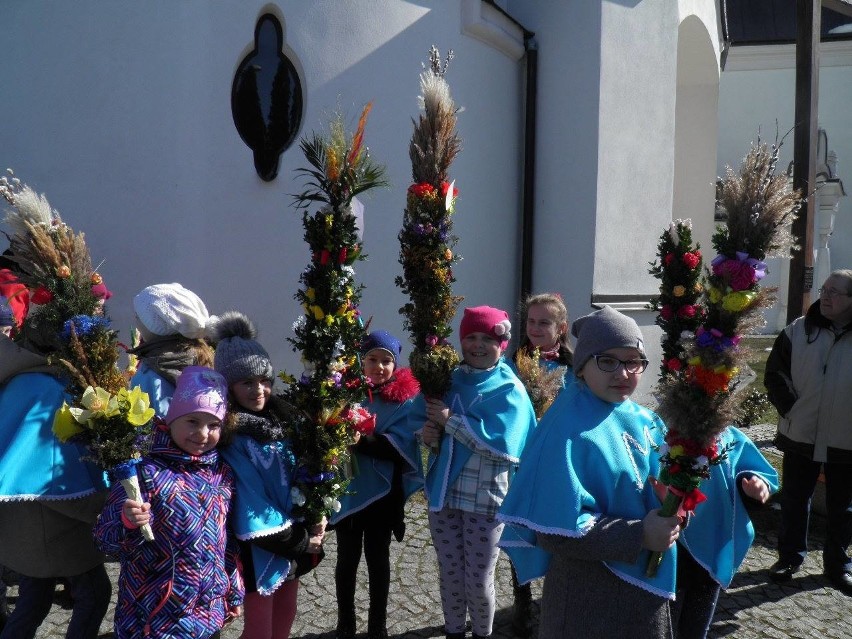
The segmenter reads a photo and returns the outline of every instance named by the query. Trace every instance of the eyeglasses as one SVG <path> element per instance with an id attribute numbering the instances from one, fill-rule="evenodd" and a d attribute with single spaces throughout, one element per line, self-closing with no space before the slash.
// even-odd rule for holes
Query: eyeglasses
<path id="1" fill-rule="evenodd" d="M 852 296 L 852 294 L 839 291 L 833 288 L 826 288 L 822 287 L 818 289 L 820 297 L 824 295 L 828 297 L 833 299 L 842 296 Z"/>
<path id="2" fill-rule="evenodd" d="M 598 369 L 603 372 L 614 372 L 622 365 L 626 372 L 632 374 L 636 374 L 644 372 L 649 364 L 649 360 L 645 359 L 635 359 L 624 361 L 609 355 L 604 355 L 601 354 L 592 356 L 595 360 Z"/>

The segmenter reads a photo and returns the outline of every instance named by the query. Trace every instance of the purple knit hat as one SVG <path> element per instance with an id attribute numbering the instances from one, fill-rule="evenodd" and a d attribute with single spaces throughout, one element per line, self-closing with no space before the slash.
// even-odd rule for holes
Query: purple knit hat
<path id="1" fill-rule="evenodd" d="M 184 369 L 177 380 L 176 389 L 165 418 L 166 423 L 170 424 L 175 420 L 181 417 L 194 412 L 206 412 L 222 420 L 226 416 L 227 396 L 227 384 L 224 377 L 213 369 L 197 366 L 189 366 Z"/>

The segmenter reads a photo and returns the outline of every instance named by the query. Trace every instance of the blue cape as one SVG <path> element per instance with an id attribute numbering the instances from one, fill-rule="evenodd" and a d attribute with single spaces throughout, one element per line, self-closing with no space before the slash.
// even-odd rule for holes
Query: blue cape
<path id="1" fill-rule="evenodd" d="M 155 411 L 156 416 L 164 418 L 168 411 L 171 399 L 175 391 L 175 386 L 169 381 L 150 368 L 142 361 L 138 367 L 137 371 L 130 380 L 129 389 L 139 385 L 142 391 L 147 393 L 149 397 L 150 405 Z"/>
<path id="2" fill-rule="evenodd" d="M 481 445 L 508 462 L 517 463 L 531 433 L 535 430 L 536 419 L 532 405 L 522 383 L 502 359 L 492 370 L 466 372 L 461 368 L 454 369 L 451 388 L 443 400 L 453 414 L 462 417 L 466 429 Z M 426 478 L 424 486 L 430 510 L 439 511 L 445 503 L 448 490 L 456 480 L 473 452 L 450 435 L 443 434 L 439 454 L 430 453 Z M 414 400 L 409 418 L 414 428 L 420 429 L 426 421 L 425 400 L 422 394 Z"/>
<path id="3" fill-rule="evenodd" d="M 535 545 L 535 532 L 574 537 L 583 536 L 602 515 L 639 521 L 660 503 L 647 477 L 660 474 L 659 456 L 652 446 L 663 442 L 665 427 L 658 416 L 629 400 L 618 404 L 608 403 L 596 397 L 583 382 L 577 382 L 563 390 L 543 417 L 524 453 L 520 466 L 497 518 L 507 523 L 500 543 L 512 560 L 522 583 L 543 575 L 549 566 L 550 554 Z M 676 550 L 674 546 L 666 552 L 656 577 L 650 579 L 644 575 L 650 551 L 643 550 L 634 564 L 607 560 L 606 565 L 616 576 L 653 594 L 670 599 L 674 598 L 675 584 Z"/>
<path id="4" fill-rule="evenodd" d="M 698 505 L 687 526 L 680 535 L 680 542 L 722 587 L 728 588 L 754 539 L 754 529 L 741 497 L 738 486 L 744 476 L 757 475 L 766 481 L 772 493 L 778 489 L 778 474 L 749 438 L 736 428 L 728 427 L 719 438 L 722 446 L 733 444 L 724 462 L 711 468 L 711 476 L 701 484 L 700 489 L 707 497 L 707 501 Z"/>
<path id="5" fill-rule="evenodd" d="M 66 399 L 64 383 L 52 375 L 42 373 L 21 373 L 11 378 L 0 390 L 0 501 L 41 500 L 78 498 L 107 488 L 104 473 L 93 464 L 80 459 L 88 453 L 83 445 L 71 442 L 62 443 L 53 435 L 52 428 L 55 412 Z"/>
<path id="6" fill-rule="evenodd" d="M 363 402 L 363 406 L 376 415 L 376 425 L 375 434 L 387 438 L 404 460 L 404 466 L 402 476 L 403 492 L 406 499 L 423 486 L 422 462 L 420 456 L 420 449 L 414 434 L 417 428 L 408 418 L 413 398 L 401 403 L 387 401 L 376 393 L 372 401 Z M 356 452 L 354 456 L 356 461 L 357 473 L 350 482 L 346 493 L 340 499 L 342 507 L 339 512 L 332 515 L 330 523 L 335 524 L 345 517 L 366 507 L 389 493 L 391 489 L 394 470 L 394 462 L 390 460 L 380 459 Z"/>
<path id="7" fill-rule="evenodd" d="M 230 514 L 231 525 L 238 539 L 246 541 L 280 532 L 293 524 L 289 514 L 292 506 L 290 491 L 292 474 L 295 462 L 293 456 L 286 443 L 276 441 L 262 444 L 248 436 L 238 434 L 233 436 L 230 444 L 219 449 L 220 454 L 233 469 L 236 477 L 236 491 Z M 270 595 L 285 581 L 290 569 L 290 560 L 262 549 L 252 544 L 251 548 L 257 591 L 263 595 Z"/>

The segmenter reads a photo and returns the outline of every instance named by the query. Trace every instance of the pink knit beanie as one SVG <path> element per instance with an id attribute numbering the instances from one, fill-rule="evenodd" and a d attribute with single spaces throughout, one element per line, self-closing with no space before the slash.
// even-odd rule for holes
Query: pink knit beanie
<path id="1" fill-rule="evenodd" d="M 460 327 L 460 336 L 462 340 L 469 334 L 475 332 L 481 332 L 489 335 L 501 343 L 501 347 L 505 347 L 511 337 L 511 324 L 505 311 L 489 306 L 465 308 Z"/>
<path id="2" fill-rule="evenodd" d="M 227 384 L 223 376 L 214 370 L 205 367 L 195 366 L 189 366 L 184 369 L 178 378 L 175 391 L 165 418 L 166 423 L 170 424 L 178 418 L 194 412 L 203 412 L 211 414 L 221 420 L 226 416 L 227 392 Z"/>

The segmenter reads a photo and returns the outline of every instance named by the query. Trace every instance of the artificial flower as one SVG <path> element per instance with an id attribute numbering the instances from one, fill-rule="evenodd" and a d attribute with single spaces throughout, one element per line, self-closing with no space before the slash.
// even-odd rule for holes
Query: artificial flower
<path id="1" fill-rule="evenodd" d="M 700 254 L 693 253 L 687 252 L 681 258 L 684 264 L 690 269 L 695 269 L 701 262 Z"/>
<path id="2" fill-rule="evenodd" d="M 686 291 L 685 287 L 681 285 L 677 285 L 672 288 L 672 293 L 674 297 L 681 297 L 685 295 Z"/>
<path id="3" fill-rule="evenodd" d="M 729 293 L 722 298 L 722 306 L 726 311 L 735 312 L 741 312 L 750 306 L 756 296 L 756 292 L 746 291 L 735 292 Z"/>
<path id="4" fill-rule="evenodd" d="M 54 298 L 54 294 L 44 286 L 38 286 L 31 296 L 31 302 L 38 305 L 44 305 L 50 303 Z"/>
<path id="5" fill-rule="evenodd" d="M 58 278 L 63 279 L 68 279 L 71 275 L 71 270 L 69 266 L 64 264 L 59 266 L 56 270 L 56 274 Z"/>
<path id="6" fill-rule="evenodd" d="M 55 414 L 52 430 L 56 437 L 62 442 L 66 442 L 73 437 L 85 431 L 85 428 L 78 423 L 71 411 L 67 403 L 63 402 L 62 406 Z"/>
<path id="7" fill-rule="evenodd" d="M 119 392 L 119 398 L 127 402 L 128 406 L 128 411 L 125 417 L 129 423 L 136 426 L 142 426 L 148 423 L 155 416 L 155 410 L 150 407 L 150 402 L 149 395 L 145 392 L 138 385 L 129 390 L 123 389 Z"/>

